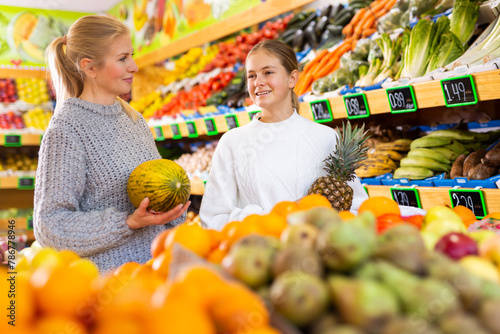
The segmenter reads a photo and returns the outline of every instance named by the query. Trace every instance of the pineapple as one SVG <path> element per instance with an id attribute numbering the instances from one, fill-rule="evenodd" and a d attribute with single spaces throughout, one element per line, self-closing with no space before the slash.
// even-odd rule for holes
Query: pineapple
<path id="1" fill-rule="evenodd" d="M 342 125 L 342 134 L 337 126 L 336 130 L 339 140 L 336 146 L 336 150 L 324 160 L 325 164 L 324 168 L 329 175 L 317 178 L 310 188 L 307 194 L 319 194 L 325 196 L 330 202 L 333 208 L 338 211 L 349 210 L 351 206 L 353 198 L 353 191 L 346 181 L 352 181 L 355 177 L 355 170 L 361 161 L 366 159 L 366 151 L 368 147 L 363 147 L 364 142 L 368 139 L 367 132 L 369 131 L 364 132 L 364 124 L 360 129 L 355 125 L 353 129 L 348 121 Z"/>

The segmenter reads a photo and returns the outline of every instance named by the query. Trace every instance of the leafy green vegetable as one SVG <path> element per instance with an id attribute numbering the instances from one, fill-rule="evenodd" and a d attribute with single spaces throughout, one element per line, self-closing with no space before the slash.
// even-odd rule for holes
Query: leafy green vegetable
<path id="1" fill-rule="evenodd" d="M 410 20 L 416 17 L 420 18 L 422 14 L 432 9 L 438 2 L 438 0 L 410 0 L 409 5 L 409 12 Z"/>
<path id="2" fill-rule="evenodd" d="M 435 24 L 431 21 L 425 20 L 420 20 L 411 31 L 409 42 L 404 51 L 403 70 L 402 68 L 401 77 L 406 77 L 413 78 L 422 76 L 424 74 L 431 55 L 431 48 L 433 44 L 433 40 L 437 29 L 437 24 Z"/>
<path id="3" fill-rule="evenodd" d="M 459 39 L 450 31 L 441 35 L 440 42 L 436 48 L 431 56 L 426 72 L 430 72 L 451 62 L 452 62 L 461 56 L 465 52 L 463 45 Z"/>
<path id="4" fill-rule="evenodd" d="M 383 33 L 380 38 L 376 39 L 377 44 L 379 45 L 382 51 L 383 55 L 383 62 L 381 65 L 381 71 L 373 81 L 373 83 L 377 83 L 382 81 L 389 77 L 391 77 L 397 72 L 398 66 L 397 60 L 400 58 L 402 45 L 402 38 L 398 37 L 392 40 L 388 34 Z"/>
<path id="5" fill-rule="evenodd" d="M 450 28 L 451 32 L 455 34 L 464 45 L 466 44 L 471 37 L 474 31 L 476 22 L 478 18 L 479 14 L 479 3 L 474 1 L 466 0 L 456 0 L 452 11 Z"/>

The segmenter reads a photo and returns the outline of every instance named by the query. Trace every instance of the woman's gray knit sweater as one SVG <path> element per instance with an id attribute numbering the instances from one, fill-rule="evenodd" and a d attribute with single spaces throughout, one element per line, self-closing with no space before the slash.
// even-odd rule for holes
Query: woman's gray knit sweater
<path id="1" fill-rule="evenodd" d="M 155 236 L 166 228 L 175 226 L 183 222 L 186 215 L 163 226 L 152 226 L 131 230 L 126 223 L 126 219 L 135 209 L 128 198 L 126 187 L 129 175 L 138 165 L 146 161 L 162 158 L 158 152 L 151 133 L 143 117 L 139 114 L 136 123 L 127 115 L 118 102 L 110 106 L 96 104 L 75 98 L 68 98 L 63 104 L 58 113 L 54 115 L 43 138 L 40 150 L 36 180 L 34 206 L 34 230 L 36 238 L 42 246 L 75 251 L 82 257 L 86 257 L 96 263 L 102 273 L 131 261 L 145 263 L 150 257 L 150 245 Z"/>

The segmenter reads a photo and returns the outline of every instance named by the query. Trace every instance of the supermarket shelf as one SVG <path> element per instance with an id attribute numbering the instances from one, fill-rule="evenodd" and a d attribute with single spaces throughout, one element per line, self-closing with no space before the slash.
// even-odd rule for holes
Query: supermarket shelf
<path id="1" fill-rule="evenodd" d="M 33 190 L 35 182 L 33 177 L 23 176 L 10 176 L 8 177 L 0 177 L 0 189 L 8 189 L 29 190 Z"/>
<path id="2" fill-rule="evenodd" d="M 435 206 L 452 206 L 449 194 L 449 187 L 415 187 L 418 191 L 422 208 L 426 210 Z M 500 211 L 500 189 L 481 189 L 484 197 L 487 213 L 497 212 Z M 391 198 L 391 186 L 367 185 L 366 188 L 370 197 L 383 196 Z"/>
<path id="3" fill-rule="evenodd" d="M 25 70 L 27 69 L 0 69 L 0 78 L 33 78 L 46 79 L 47 77 L 47 73 L 45 70 L 41 69 Z"/>
<path id="4" fill-rule="evenodd" d="M 31 146 L 39 146 L 41 142 L 43 134 L 23 133 L 17 133 L 13 132 L 11 133 L 4 133 L 0 134 L 0 146 L 12 147 Z"/>
<path id="5" fill-rule="evenodd" d="M 152 52 L 135 59 L 139 69 L 148 66 L 184 52 L 192 48 L 201 46 L 205 43 L 213 41 L 279 15 L 286 12 L 313 2 L 315 0 L 269 0 L 248 10 L 220 21 L 202 29 L 196 31 L 183 38 L 174 41 Z"/>

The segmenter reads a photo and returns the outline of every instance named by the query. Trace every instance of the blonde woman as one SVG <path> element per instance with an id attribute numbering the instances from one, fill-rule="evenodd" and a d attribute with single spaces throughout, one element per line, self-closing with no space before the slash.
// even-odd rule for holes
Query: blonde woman
<path id="1" fill-rule="evenodd" d="M 150 245 L 155 236 L 164 229 L 183 223 L 189 202 L 164 213 L 154 214 L 147 210 L 149 200 L 145 198 L 138 209 L 134 208 L 127 196 L 126 186 L 129 175 L 138 165 L 146 161 L 162 158 L 158 152 L 151 133 L 143 117 L 117 96 L 130 92 L 134 74 L 139 70 L 133 59 L 133 49 L 128 28 L 116 19 L 103 16 L 85 16 L 75 21 L 66 36 L 54 40 L 46 51 L 47 61 L 57 98 L 57 103 L 53 117 L 42 141 L 36 180 L 34 206 L 34 230 L 36 238 L 41 245 L 58 249 L 69 249 L 95 262 L 102 272 L 111 270 L 126 262 L 146 262 L 150 256 Z"/>

